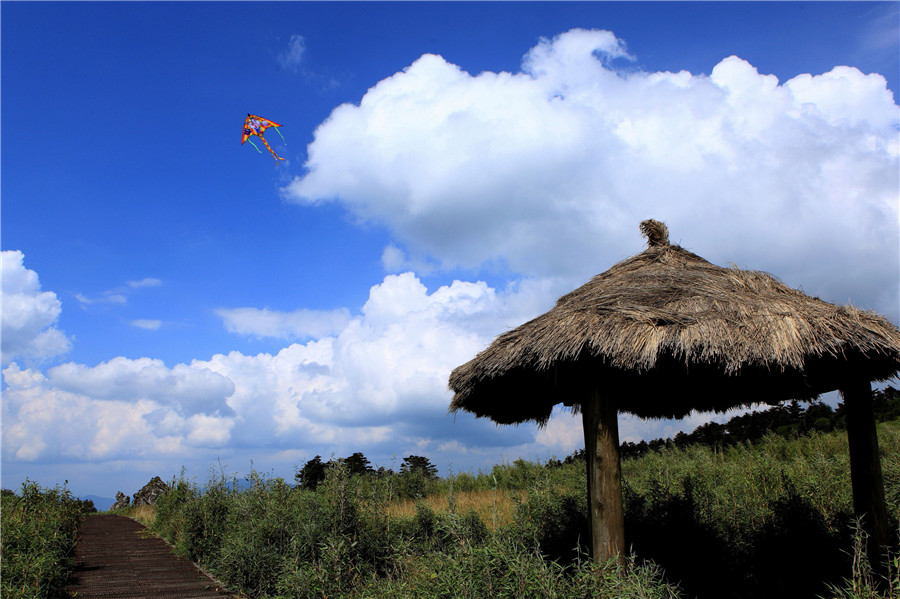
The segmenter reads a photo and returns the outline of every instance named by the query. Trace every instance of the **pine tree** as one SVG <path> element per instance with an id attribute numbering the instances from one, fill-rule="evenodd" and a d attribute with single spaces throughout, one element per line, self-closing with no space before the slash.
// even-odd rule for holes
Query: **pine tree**
<path id="1" fill-rule="evenodd" d="M 295 479 L 300 486 L 306 489 L 315 490 L 320 482 L 325 479 L 326 472 L 332 463 L 322 463 L 321 456 L 317 455 L 309 461 L 295 474 Z"/>
<path id="2" fill-rule="evenodd" d="M 400 475 L 407 474 L 421 473 L 427 479 L 432 479 L 437 477 L 437 468 L 430 461 L 427 457 L 417 456 L 412 455 L 405 458 L 401 464 Z"/>
<path id="3" fill-rule="evenodd" d="M 350 474 L 367 474 L 373 472 L 373 468 L 371 467 L 370 462 L 361 452 L 357 452 L 343 460 Z"/>

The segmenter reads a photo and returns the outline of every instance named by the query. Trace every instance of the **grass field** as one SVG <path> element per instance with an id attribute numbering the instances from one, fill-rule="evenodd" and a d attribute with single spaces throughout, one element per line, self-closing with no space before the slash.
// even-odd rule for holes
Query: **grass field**
<path id="1" fill-rule="evenodd" d="M 393 476 L 352 476 L 337 467 L 315 492 L 297 488 L 282 480 L 252 474 L 240 492 L 230 480 L 214 479 L 202 486 L 179 478 L 155 510 L 141 508 L 132 514 L 170 541 L 180 551 L 250 597 L 668 597 L 733 598 L 900 597 L 897 573 L 876 593 L 857 551 L 845 434 L 833 431 L 789 439 L 773 435 L 724 450 L 696 446 L 664 448 L 623 462 L 626 541 L 633 550 L 625 572 L 594 566 L 586 558 L 586 519 L 583 463 L 536 463 L 519 460 L 481 473 L 428 481 L 424 498 L 400 498 L 404 483 Z M 900 423 L 879 424 L 886 493 L 896 532 L 900 503 Z"/>

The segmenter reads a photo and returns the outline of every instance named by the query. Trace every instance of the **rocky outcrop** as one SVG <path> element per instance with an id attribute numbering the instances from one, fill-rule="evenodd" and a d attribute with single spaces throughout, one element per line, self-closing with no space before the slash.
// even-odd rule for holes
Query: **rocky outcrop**
<path id="1" fill-rule="evenodd" d="M 109 509 L 112 510 L 120 509 L 129 507 L 130 503 L 130 497 L 126 495 L 120 491 L 117 491 L 116 496 L 116 500 Z"/>
<path id="2" fill-rule="evenodd" d="M 157 475 L 139 491 L 133 495 L 132 507 L 137 507 L 141 505 L 155 505 L 159 496 L 169 490 L 168 485 L 161 480 Z"/>

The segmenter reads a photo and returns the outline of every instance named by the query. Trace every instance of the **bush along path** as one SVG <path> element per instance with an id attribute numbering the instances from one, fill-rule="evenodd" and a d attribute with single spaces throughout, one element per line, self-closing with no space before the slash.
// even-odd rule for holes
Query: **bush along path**
<path id="1" fill-rule="evenodd" d="M 79 599 L 104 598 L 128 599 L 133 597 L 179 599 L 202 599 L 232 596 L 217 583 L 199 570 L 194 564 L 173 554 L 171 547 L 162 539 L 144 534 L 145 527 L 132 519 L 118 515 L 102 514 L 85 518 L 76 547 L 76 562 L 68 590 L 70 595 Z"/>

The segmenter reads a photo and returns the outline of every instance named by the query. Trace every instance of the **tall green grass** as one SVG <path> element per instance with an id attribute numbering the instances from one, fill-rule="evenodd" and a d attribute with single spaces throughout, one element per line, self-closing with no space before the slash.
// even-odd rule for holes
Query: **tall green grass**
<path id="1" fill-rule="evenodd" d="M 853 575 L 849 578 L 845 579 L 841 585 L 829 584 L 828 589 L 827 599 L 900 599 L 900 552 L 894 551 L 885 556 L 886 560 L 887 571 L 885 575 L 876 575 L 868 562 L 866 549 L 867 537 L 857 522 L 855 526 L 853 549 L 848 555 L 852 558 L 853 568 Z"/>
<path id="2" fill-rule="evenodd" d="M 769 434 L 757 444 L 743 444 L 721 452 L 704 448 L 666 449 L 623 463 L 627 540 L 639 554 L 662 564 L 671 579 L 681 581 L 688 592 L 702 596 L 815 597 L 853 575 L 850 553 L 853 546 L 854 521 L 846 434 L 837 432 L 790 439 Z M 896 531 L 900 505 L 900 427 L 883 423 L 878 428 L 889 513 Z M 722 588 L 737 588 L 732 595 L 722 594 Z M 684 551 L 688 540 L 692 550 Z"/>
<path id="3" fill-rule="evenodd" d="M 172 490 L 160 499 L 152 528 L 172 542 L 180 553 L 200 563 L 234 589 L 249 596 L 294 598 L 583 597 L 817 598 L 898 598 L 896 567 L 889 581 L 875 581 L 854 556 L 855 538 L 846 438 L 842 433 L 817 433 L 790 440 L 775 435 L 724 450 L 668 447 L 623 462 L 626 543 L 633 549 L 625 566 L 594 564 L 584 556 L 588 539 L 583 463 L 514 461 L 477 474 L 465 473 L 424 483 L 415 493 L 431 495 L 411 503 L 400 476 L 352 476 L 338 465 L 313 492 L 252 472 L 242 492 L 233 481 L 215 475 L 202 487 L 181 477 L 173 481 Z M 900 512 L 900 426 L 882 423 L 879 428 L 888 509 L 895 521 Z M 870 582 L 873 594 L 861 594 Z"/>
<path id="4" fill-rule="evenodd" d="M 560 597 L 618 597 L 677 598 L 676 588 L 665 583 L 659 570 L 632 560 L 624 568 L 596 566 L 577 551 L 577 534 L 574 543 L 576 559 L 564 562 L 547 559 L 544 549 L 556 549 L 554 537 L 539 529 L 551 519 L 567 520 L 566 502 L 554 503 L 547 482 L 519 481 L 534 488 L 517 499 L 513 524 L 491 531 L 476 511 L 458 512 L 452 499 L 446 512 L 435 511 L 421 500 L 410 517 L 392 516 L 389 507 L 397 493 L 392 478 L 376 480 L 350 476 L 342 467 L 332 469 L 316 492 L 292 487 L 280 479 L 268 479 L 252 472 L 246 490 L 236 491 L 233 482 L 214 477 L 203 489 L 181 478 L 173 481 L 172 490 L 160 498 L 152 529 L 170 541 L 179 553 L 200 563 L 231 588 L 253 597 L 315 598 L 333 597 Z M 540 467 L 533 472 L 540 479 Z"/>
<path id="5" fill-rule="evenodd" d="M 0 520 L 2 524 L 0 535 L 2 562 L 0 569 L 0 589 L 4 598 L 52 598 L 65 596 L 64 590 L 74 563 L 74 549 L 80 524 L 84 516 L 93 506 L 75 499 L 66 488 L 43 489 L 36 483 L 26 481 L 18 493 L 3 490 L 0 508 Z"/>

